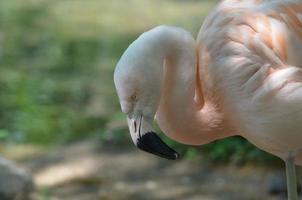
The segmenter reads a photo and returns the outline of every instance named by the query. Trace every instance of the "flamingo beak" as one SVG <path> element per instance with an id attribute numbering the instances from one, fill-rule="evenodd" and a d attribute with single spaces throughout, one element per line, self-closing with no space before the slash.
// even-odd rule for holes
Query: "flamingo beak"
<path id="1" fill-rule="evenodd" d="M 135 145 L 140 149 L 147 152 L 167 159 L 174 160 L 175 160 L 179 158 L 179 154 L 162 141 L 158 135 L 153 131 L 151 124 L 145 120 L 143 116 L 141 116 L 132 118 L 127 117 L 128 124 L 131 136 L 132 139 Z"/>

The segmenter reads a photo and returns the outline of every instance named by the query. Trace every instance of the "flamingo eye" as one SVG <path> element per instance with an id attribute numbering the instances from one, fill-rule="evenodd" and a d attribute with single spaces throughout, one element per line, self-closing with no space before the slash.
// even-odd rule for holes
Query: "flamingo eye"
<path id="1" fill-rule="evenodd" d="M 135 94 L 131 95 L 130 99 L 132 99 L 130 100 L 134 102 L 137 101 L 137 96 L 138 95 Z"/>

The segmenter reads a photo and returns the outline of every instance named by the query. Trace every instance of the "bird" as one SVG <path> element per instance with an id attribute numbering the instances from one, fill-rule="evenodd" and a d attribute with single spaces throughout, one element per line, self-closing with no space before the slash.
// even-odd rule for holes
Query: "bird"
<path id="1" fill-rule="evenodd" d="M 182 28 L 169 25 L 161 25 L 153 28 L 143 33 L 129 45 L 117 63 L 114 72 L 114 81 L 122 112 L 126 115 L 131 137 L 135 145 L 142 150 L 171 160 L 179 158 L 179 154 L 163 142 L 154 130 L 152 124 L 155 119 L 161 130 L 170 138 L 181 143 L 191 145 L 202 145 L 220 139 L 236 135 L 241 136 L 259 148 L 284 160 L 286 168 L 288 195 L 288 199 L 297 200 L 295 165 L 302 165 L 302 2 L 287 0 L 222 0 L 208 15 L 201 26 L 197 39 L 193 38 L 192 34 Z"/>

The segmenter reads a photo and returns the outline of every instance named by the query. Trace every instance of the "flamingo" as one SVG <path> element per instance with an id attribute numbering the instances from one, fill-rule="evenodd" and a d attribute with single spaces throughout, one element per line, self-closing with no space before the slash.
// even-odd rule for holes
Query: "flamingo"
<path id="1" fill-rule="evenodd" d="M 232 0 L 222 0 L 204 21 L 196 40 L 184 29 L 172 26 L 162 25 L 154 28 L 140 35 L 124 52 L 117 64 L 114 73 L 114 80 L 122 111 L 126 114 L 131 137 L 135 145 L 139 148 L 150 153 L 169 159 L 177 159 L 180 155 L 160 139 L 151 126 L 155 118 L 161 130 L 169 137 L 183 144 L 200 145 L 219 139 L 235 135 L 239 135 L 245 138 L 259 148 L 283 159 L 286 167 L 288 194 L 289 200 L 297 200 L 295 165 L 302 165 L 302 1 Z"/>

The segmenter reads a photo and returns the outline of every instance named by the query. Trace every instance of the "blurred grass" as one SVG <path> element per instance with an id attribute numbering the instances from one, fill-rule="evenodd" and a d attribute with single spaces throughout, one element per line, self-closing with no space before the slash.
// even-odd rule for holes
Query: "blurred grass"
<path id="1" fill-rule="evenodd" d="M 102 0 L 2 0 L 0 6 L 0 140 L 10 143 L 60 144 L 81 139 L 90 136 L 96 136 L 102 141 L 130 141 L 127 132 L 124 116 L 121 114 L 112 79 L 114 67 L 119 57 L 128 45 L 141 33 L 160 24 L 169 24 L 183 27 L 196 36 L 203 20 L 210 10 L 217 2 L 208 0 L 201 1 L 193 0 L 189 1 L 173 0 L 129 0 L 125 1 L 115 0 L 108 1 Z M 181 150 L 188 157 L 192 157 L 201 151 L 205 152 L 206 157 L 212 160 L 225 162 L 234 161 L 242 162 L 246 160 L 271 160 L 271 158 L 240 138 L 231 138 L 226 140 L 214 142 L 201 148 L 187 148 L 170 141 L 171 145 Z"/>

